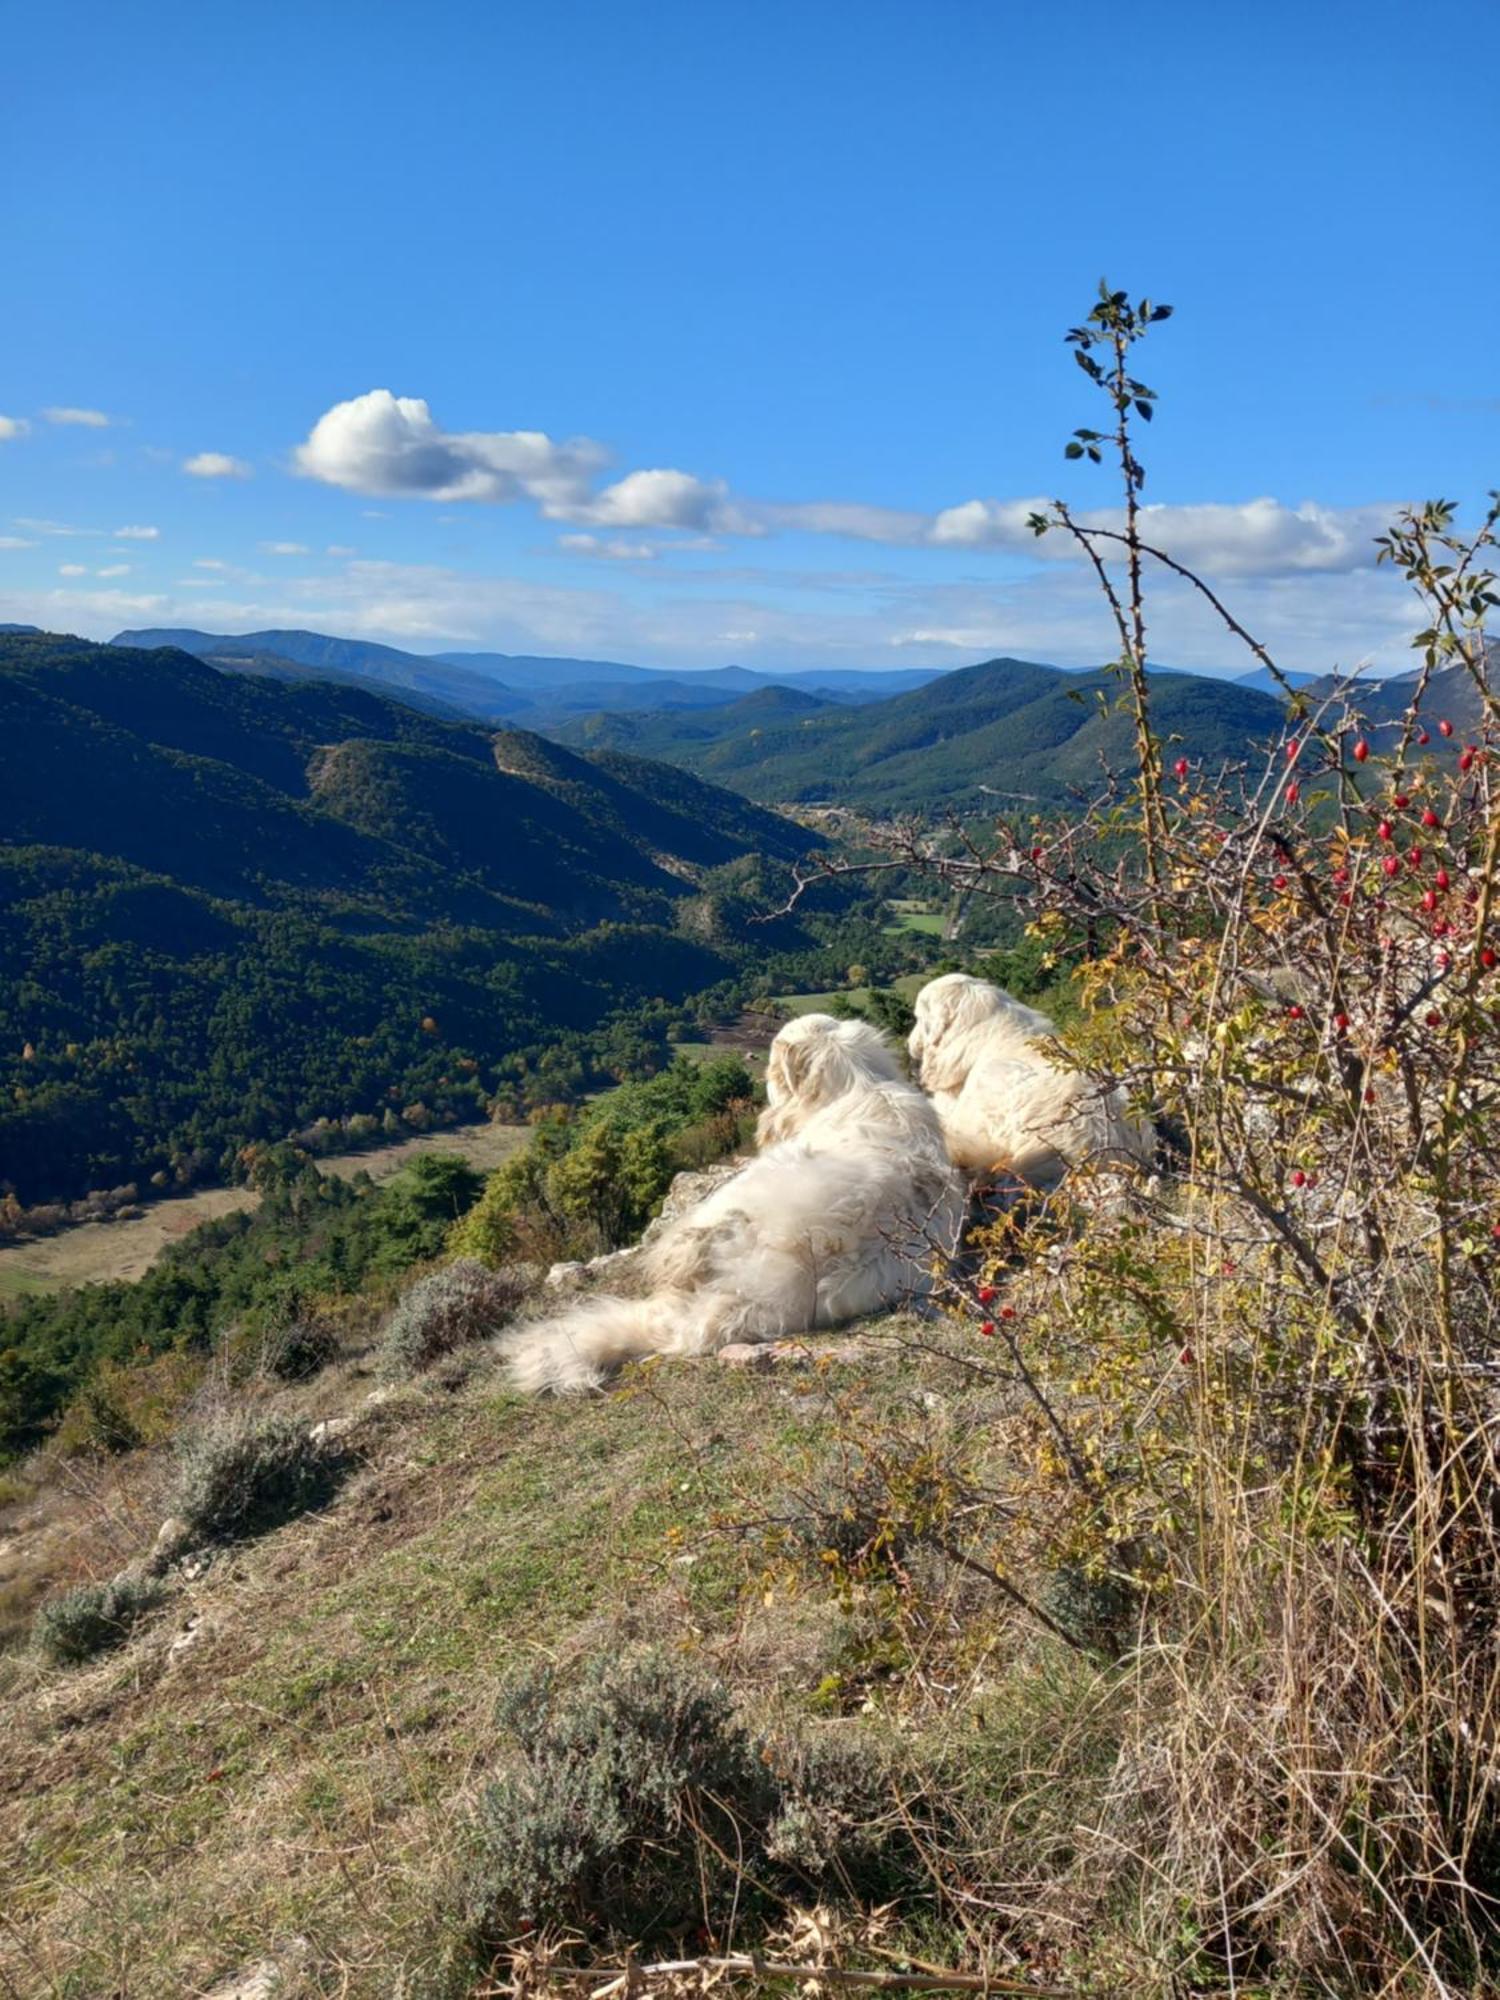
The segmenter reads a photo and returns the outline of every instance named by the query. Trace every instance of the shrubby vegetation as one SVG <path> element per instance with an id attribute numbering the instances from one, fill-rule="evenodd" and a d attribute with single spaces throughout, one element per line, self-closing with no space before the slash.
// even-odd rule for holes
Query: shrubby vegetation
<path id="1" fill-rule="evenodd" d="M 1136 434 L 1155 397 L 1133 374 L 1135 346 L 1166 311 L 1106 289 L 1069 341 L 1108 407 L 1108 431 L 1078 430 L 1068 455 L 1118 459 L 1127 507 L 1121 531 L 1085 526 L 1059 501 L 1034 522 L 1096 556 L 1120 642 L 1117 713 L 1135 754 L 1080 815 L 1008 815 L 967 852 L 911 826 L 889 828 L 886 851 L 952 893 L 1024 895 L 1035 945 L 1075 974 L 1082 1056 L 1176 1130 L 1171 1176 L 1162 1185 L 1070 1192 L 990 1228 L 981 1270 L 951 1269 L 943 1296 L 970 1343 L 965 1366 L 994 1396 L 991 1419 L 924 1440 L 848 1427 L 850 1535 L 830 1538 L 818 1566 L 886 1624 L 889 1650 L 907 1659 L 943 1642 L 957 1579 L 1077 1658 L 1076 1730 L 1052 1717 L 1028 1747 L 1027 1811 L 1057 1785 L 1067 1815 L 1037 1814 L 1039 1868 L 1007 1837 L 952 1864 L 989 1891 L 1008 1948 L 1066 1949 L 1080 1970 L 1148 1991 L 1488 1992 L 1499 1972 L 1500 1804 L 1494 1780 L 1500 1586 L 1494 1297 L 1500 1166 L 1492 1108 L 1500 1056 L 1500 701 L 1483 624 L 1500 600 L 1493 564 L 1500 501 L 1469 531 L 1446 501 L 1405 513 L 1378 546 L 1414 586 L 1425 616 L 1404 710 L 1376 726 L 1337 683 L 1294 694 L 1266 761 L 1208 768 L 1168 734 L 1144 650 L 1146 543 Z M 1276 664 L 1230 620 L 1268 674 Z"/>
<path id="2" fill-rule="evenodd" d="M 143 1279 L 80 1288 L 19 1303 L 0 1323 L 0 1462 L 44 1442 L 66 1410 L 58 1441 L 77 1451 L 125 1450 L 162 1432 L 161 1378 L 142 1365 L 157 1357 L 191 1363 L 225 1343 L 235 1365 L 292 1377 L 324 1364 L 332 1347 L 331 1329 L 320 1323 L 320 1302 L 354 1294 L 452 1251 L 487 1264 L 592 1252 L 638 1235 L 680 1169 L 708 1164 L 748 1137 L 755 1083 L 737 1056 L 697 1064 L 683 1059 L 654 1077 L 620 1087 L 574 1114 L 556 1104 L 539 1117 L 530 1146 L 487 1180 L 452 1155 L 421 1154 L 384 1185 L 326 1176 L 293 1147 L 270 1147 L 250 1156 L 247 1171 L 264 1196 L 258 1209 L 211 1221 L 165 1251 Z M 398 1345 L 410 1366 L 422 1366 L 430 1302 L 433 1340 L 443 1316 L 444 1273 L 429 1293 L 412 1294 Z M 173 1379 L 172 1396 L 179 1402 L 193 1381 L 191 1367 Z M 492 1277 L 485 1310 L 499 1309 Z"/>
<path id="3" fill-rule="evenodd" d="M 381 1336 L 382 1357 L 388 1370 L 397 1375 L 419 1373 L 464 1346 L 497 1334 L 509 1322 L 526 1291 L 524 1279 L 512 1273 L 493 1271 L 472 1259 L 460 1258 L 422 1276 L 405 1290 L 387 1317 Z"/>
<path id="4" fill-rule="evenodd" d="M 312 1438 L 306 1422 L 285 1414 L 234 1408 L 184 1430 L 177 1441 L 178 1471 L 169 1504 L 170 1514 L 183 1523 L 191 1547 L 226 1543 L 262 1534 L 329 1502 L 350 1467 L 350 1457 L 334 1442 Z"/>
<path id="5" fill-rule="evenodd" d="M 258 1363 L 261 1370 L 274 1380 L 290 1383 L 306 1380 L 318 1374 L 338 1355 L 340 1343 L 336 1329 L 327 1318 L 297 1299 L 288 1299 L 271 1314 L 261 1342 Z"/>
<path id="6" fill-rule="evenodd" d="M 154 1579 L 122 1575 L 107 1584 L 80 1584 L 46 1601 L 38 1611 L 33 1626 L 33 1643 L 51 1665 L 76 1665 L 124 1643 L 135 1623 L 159 1603 L 163 1589 Z"/>
<path id="7" fill-rule="evenodd" d="M 572 1120 L 559 1115 L 542 1117 L 529 1147 L 492 1174 L 483 1194 L 451 1232 L 450 1247 L 460 1254 L 497 1265 L 517 1257 L 547 1261 L 563 1255 L 591 1255 L 635 1240 L 658 1207 L 677 1172 L 714 1162 L 751 1137 L 755 1083 L 739 1057 L 725 1057 L 698 1064 L 682 1061 L 653 1078 L 623 1086 Z"/>
<path id="8" fill-rule="evenodd" d="M 520 1677 L 505 1694 L 497 1720 L 510 1757 L 483 1795 L 474 1828 L 468 1892 L 470 1924 L 482 1944 L 501 1945 L 535 1924 L 563 1928 L 598 1941 L 658 1943 L 776 1903 L 790 1883 L 837 1879 L 842 1894 L 871 1897 L 890 1890 L 903 1862 L 910 1878 L 918 1872 L 877 1755 L 848 1746 L 766 1740 L 737 1719 L 724 1686 L 663 1652 L 594 1660 L 571 1683 L 549 1668 Z"/>
<path id="9" fill-rule="evenodd" d="M 273 1148 L 258 1157 L 252 1173 L 265 1192 L 260 1208 L 212 1221 L 166 1251 L 141 1280 L 84 1287 L 17 1305 L 0 1325 L 0 1459 L 40 1444 L 66 1404 L 80 1398 L 67 1427 L 82 1448 L 123 1448 L 137 1441 L 141 1427 L 133 1399 L 138 1385 L 150 1395 L 139 1365 L 154 1356 L 204 1356 L 221 1340 L 250 1362 L 261 1359 L 321 1297 L 343 1295 L 440 1253 L 449 1229 L 479 1193 L 483 1179 L 459 1159 L 424 1154 L 378 1189 L 362 1175 L 350 1181 L 324 1176 L 290 1148 Z"/>

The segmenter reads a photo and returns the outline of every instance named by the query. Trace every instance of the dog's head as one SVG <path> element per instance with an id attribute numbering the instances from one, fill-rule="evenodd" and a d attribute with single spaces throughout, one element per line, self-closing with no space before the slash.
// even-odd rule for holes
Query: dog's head
<path id="1" fill-rule="evenodd" d="M 859 1087 L 896 1080 L 900 1073 L 895 1057 L 876 1028 L 860 1020 L 840 1021 L 829 1015 L 807 1014 L 789 1021 L 777 1034 L 769 1052 L 766 1083 L 767 1105 L 758 1129 L 761 1142 L 791 1136 L 814 1113 Z"/>
<path id="2" fill-rule="evenodd" d="M 953 973 L 936 978 L 921 989 L 914 1004 L 915 1023 L 907 1045 L 916 1078 L 928 1093 L 954 1093 L 962 1089 L 986 1036 L 999 1023 L 1018 1038 L 1029 1039 L 1054 1033 L 1053 1022 L 998 987 L 968 974 Z"/>

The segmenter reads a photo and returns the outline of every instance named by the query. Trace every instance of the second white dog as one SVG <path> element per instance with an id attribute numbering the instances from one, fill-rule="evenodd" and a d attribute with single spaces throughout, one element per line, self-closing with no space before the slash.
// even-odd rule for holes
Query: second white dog
<path id="1" fill-rule="evenodd" d="M 758 1128 L 763 1150 L 738 1173 L 666 1229 L 641 1255 L 642 1297 L 599 1296 L 522 1331 L 508 1345 L 511 1377 L 524 1390 L 565 1393 L 593 1388 L 624 1362 L 652 1354 L 702 1354 L 733 1342 L 765 1342 L 876 1311 L 924 1288 L 923 1253 L 929 1239 L 951 1244 L 962 1220 L 962 1196 L 932 1104 L 900 1076 L 892 1053 L 869 1024 L 810 1014 L 788 1023 L 773 1042 L 768 1070 L 768 1104 Z"/>
<path id="2" fill-rule="evenodd" d="M 971 1173 L 1007 1176 L 1040 1189 L 1055 1186 L 1072 1165 L 1149 1162 L 1153 1150 L 1152 1133 L 1130 1114 L 1123 1090 L 1105 1088 L 1087 1074 L 1059 1067 L 1038 1043 L 1056 1032 L 1052 1022 L 996 986 L 967 974 L 953 973 L 929 982 L 917 996 L 909 1052 L 920 1084 L 933 1098 L 953 1162 Z"/>

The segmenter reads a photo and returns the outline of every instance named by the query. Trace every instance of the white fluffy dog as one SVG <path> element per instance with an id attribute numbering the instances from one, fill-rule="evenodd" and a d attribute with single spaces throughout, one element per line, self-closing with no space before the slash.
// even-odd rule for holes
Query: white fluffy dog
<path id="1" fill-rule="evenodd" d="M 810 1014 L 788 1023 L 772 1044 L 758 1156 L 645 1247 L 638 1264 L 643 1297 L 598 1296 L 524 1330 L 508 1344 L 511 1378 L 524 1390 L 565 1392 L 594 1388 L 621 1363 L 651 1354 L 704 1354 L 733 1342 L 764 1342 L 873 1312 L 923 1289 L 922 1250 L 930 1235 L 951 1244 L 961 1221 L 962 1199 L 933 1106 L 900 1072 L 878 1032 L 866 1023 Z"/>
<path id="2" fill-rule="evenodd" d="M 955 972 L 928 983 L 917 996 L 909 1052 L 920 1084 L 932 1097 L 954 1163 L 972 1173 L 1003 1175 L 1042 1189 L 1055 1186 L 1072 1165 L 1149 1162 L 1153 1148 L 1151 1132 L 1130 1115 L 1123 1090 L 1105 1090 L 1087 1074 L 1060 1068 L 1037 1043 L 1057 1032 L 1049 1019 L 990 983 Z"/>

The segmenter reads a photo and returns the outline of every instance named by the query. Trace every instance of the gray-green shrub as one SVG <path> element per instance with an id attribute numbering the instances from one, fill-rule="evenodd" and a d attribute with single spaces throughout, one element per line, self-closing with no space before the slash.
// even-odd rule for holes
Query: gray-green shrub
<path id="1" fill-rule="evenodd" d="M 352 1463 L 350 1453 L 333 1442 L 310 1438 L 306 1424 L 284 1416 L 235 1410 L 183 1434 L 178 1445 L 179 1470 L 169 1511 L 184 1522 L 195 1546 L 233 1541 L 266 1532 L 301 1514 L 324 1505 L 331 1498 Z"/>
<path id="2" fill-rule="evenodd" d="M 55 1665 L 77 1664 L 123 1643 L 136 1621 L 156 1605 L 164 1592 L 157 1581 L 123 1574 L 107 1583 L 89 1583 L 72 1587 L 40 1605 L 33 1624 L 33 1642 L 45 1658 Z"/>
<path id="3" fill-rule="evenodd" d="M 885 1815 L 889 1792 L 880 1762 L 847 1740 L 780 1743 L 755 1734 L 736 1716 L 723 1685 L 661 1652 L 594 1661 L 571 1683 L 549 1668 L 532 1671 L 513 1684 L 502 1703 L 499 1721 L 511 1744 L 509 1760 L 482 1797 L 475 1824 L 470 1875 L 470 1919 L 479 1938 L 498 1943 L 530 1924 L 567 1926 L 583 1933 L 637 1939 L 671 1936 L 737 1908 L 748 1913 L 765 1886 L 836 1872 L 843 1887 L 886 1886 L 909 1854 L 901 1828 Z"/>
<path id="4" fill-rule="evenodd" d="M 381 1343 L 384 1365 L 390 1374 L 407 1375 L 421 1372 L 459 1348 L 495 1334 L 507 1325 L 527 1292 L 524 1277 L 510 1269 L 493 1270 L 472 1258 L 461 1258 L 416 1280 L 397 1301 L 384 1324 Z"/>

